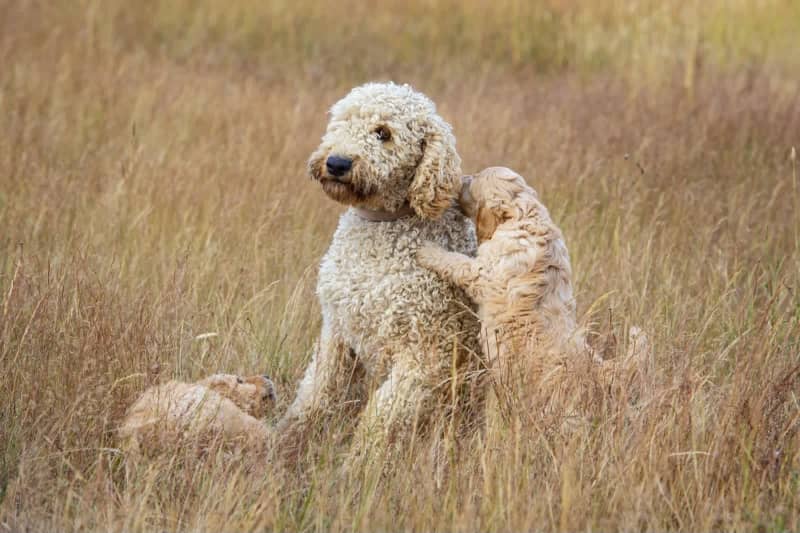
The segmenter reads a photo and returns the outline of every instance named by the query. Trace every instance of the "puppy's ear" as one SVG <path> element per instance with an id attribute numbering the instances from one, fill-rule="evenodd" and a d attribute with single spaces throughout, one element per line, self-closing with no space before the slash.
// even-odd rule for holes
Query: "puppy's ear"
<path id="1" fill-rule="evenodd" d="M 433 116 L 425 127 L 426 131 L 423 148 L 424 152 L 420 162 L 417 167 L 414 178 L 409 188 L 408 197 L 410 205 L 419 217 L 433 219 L 440 217 L 452 204 L 454 200 L 459 194 L 461 189 L 460 168 L 461 160 L 455 148 L 455 139 L 448 124 L 437 116 Z"/>
<path id="2" fill-rule="evenodd" d="M 491 239 L 497 227 L 501 222 L 493 211 L 486 207 L 480 207 L 477 212 L 475 223 L 476 227 L 476 233 L 479 243 Z"/>

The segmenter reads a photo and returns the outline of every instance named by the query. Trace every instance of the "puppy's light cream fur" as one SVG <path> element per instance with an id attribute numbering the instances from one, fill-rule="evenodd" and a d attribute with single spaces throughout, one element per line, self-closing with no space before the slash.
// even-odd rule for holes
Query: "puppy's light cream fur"
<path id="1" fill-rule="evenodd" d="M 479 306 L 482 345 L 485 355 L 494 364 L 504 365 L 526 351 L 535 352 L 540 362 L 555 354 L 576 353 L 584 349 L 584 340 L 577 328 L 569 256 L 561 231 L 552 221 L 546 208 L 539 200 L 537 194 L 517 173 L 502 167 L 492 167 L 466 179 L 460 201 L 463 211 L 475 220 L 479 244 L 477 257 L 473 258 L 433 246 L 425 246 L 418 254 L 420 263 L 463 289 Z"/>
<path id="2" fill-rule="evenodd" d="M 268 429 L 261 420 L 273 407 L 275 400 L 274 384 L 265 376 L 240 377 L 226 374 L 215 374 L 194 384 L 174 381 L 147 389 L 130 408 L 119 432 L 123 448 L 134 453 L 152 454 L 173 449 L 178 445 L 196 445 L 201 448 L 216 444 L 258 450 L 264 449 L 268 436 Z"/>
<path id="3" fill-rule="evenodd" d="M 605 362 L 588 347 L 583 331 L 577 326 L 576 309 L 571 280 L 572 273 L 568 251 L 562 233 L 552 220 L 547 209 L 540 201 L 537 194 L 518 173 L 503 167 L 490 167 L 474 176 L 465 177 L 459 202 L 463 211 L 475 220 L 479 246 L 477 256 L 474 258 L 433 245 L 424 246 L 417 255 L 420 263 L 461 288 L 478 304 L 481 323 L 481 340 L 484 353 L 497 374 L 513 373 L 515 364 L 524 362 L 528 377 L 552 377 L 554 370 L 564 370 L 580 357 L 592 364 L 604 384 L 613 380 L 616 364 Z M 646 341 L 637 328 L 631 330 L 631 338 L 637 348 L 630 355 L 640 354 Z"/>

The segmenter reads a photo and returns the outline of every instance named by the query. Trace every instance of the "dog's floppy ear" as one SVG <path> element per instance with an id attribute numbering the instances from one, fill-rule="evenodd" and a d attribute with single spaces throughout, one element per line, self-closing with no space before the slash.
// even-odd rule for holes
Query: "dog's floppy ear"
<path id="1" fill-rule="evenodd" d="M 423 143 L 423 155 L 416 169 L 414 178 L 409 188 L 408 197 L 410 205 L 419 217 L 433 219 L 440 217 L 451 205 L 461 191 L 460 166 L 461 160 L 455 148 L 455 139 L 448 124 L 437 116 L 432 116 L 425 125 L 425 135 Z"/>

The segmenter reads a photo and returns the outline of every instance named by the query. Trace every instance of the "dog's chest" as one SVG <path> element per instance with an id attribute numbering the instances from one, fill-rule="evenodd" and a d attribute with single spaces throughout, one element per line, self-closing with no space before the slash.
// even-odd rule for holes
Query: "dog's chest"
<path id="1" fill-rule="evenodd" d="M 431 328 L 446 328 L 446 317 L 464 308 L 463 295 L 418 264 L 415 255 L 422 242 L 432 241 L 446 247 L 467 253 L 474 252 L 474 237 L 469 226 L 460 219 L 451 218 L 434 223 L 411 218 L 388 222 L 371 222 L 362 220 L 349 211 L 342 218 L 332 243 L 321 264 L 317 289 L 324 317 L 362 359 L 381 359 L 402 348 L 417 345 Z"/>

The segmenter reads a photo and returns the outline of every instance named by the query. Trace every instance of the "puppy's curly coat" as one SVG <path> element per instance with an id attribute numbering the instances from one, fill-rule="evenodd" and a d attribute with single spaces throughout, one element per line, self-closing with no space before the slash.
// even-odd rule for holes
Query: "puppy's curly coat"
<path id="1" fill-rule="evenodd" d="M 516 173 L 504 167 L 490 167 L 474 176 L 465 177 L 460 204 L 465 213 L 475 219 L 480 247 L 475 258 L 429 245 L 422 248 L 418 255 L 420 263 L 461 288 L 478 304 L 481 323 L 481 340 L 484 353 L 493 365 L 503 367 L 517 359 L 520 354 L 532 351 L 538 353 L 536 359 L 544 364 L 546 354 L 576 353 L 585 349 L 584 340 L 577 327 L 575 302 L 571 282 L 571 268 L 568 251 L 561 232 L 551 220 L 547 209 L 539 200 L 535 191 Z"/>
<path id="2" fill-rule="evenodd" d="M 466 176 L 459 202 L 463 211 L 475 221 L 479 245 L 476 258 L 428 244 L 419 250 L 418 257 L 421 264 L 462 289 L 479 305 L 482 350 L 499 378 L 523 372 L 529 384 L 544 385 L 540 378 L 552 379 L 563 375 L 565 369 L 583 361 L 589 364 L 599 383 L 605 386 L 619 380 L 621 370 L 635 368 L 647 350 L 647 339 L 637 327 L 631 327 L 629 353 L 622 361 L 629 365 L 623 369 L 616 360 L 604 361 L 589 348 L 582 328 L 577 326 L 575 301 L 571 281 L 572 272 L 567 248 L 562 234 L 535 192 L 520 175 L 505 167 L 490 167 L 474 176 Z"/>

